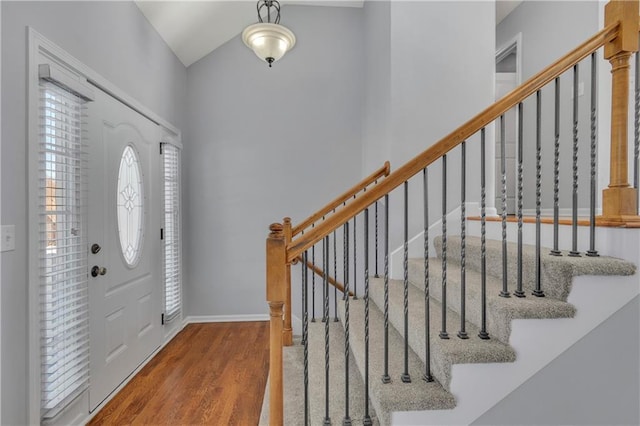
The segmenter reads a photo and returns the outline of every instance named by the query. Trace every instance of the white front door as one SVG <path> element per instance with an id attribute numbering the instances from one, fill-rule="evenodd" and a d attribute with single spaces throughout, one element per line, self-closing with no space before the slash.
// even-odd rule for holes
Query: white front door
<path id="1" fill-rule="evenodd" d="M 161 343 L 161 247 L 160 235 L 161 219 L 160 164 L 159 145 L 161 134 L 159 126 L 106 94 L 99 92 L 95 101 L 89 105 L 88 113 L 89 163 L 88 195 L 90 331 L 90 411 L 94 409 L 128 377 Z"/>

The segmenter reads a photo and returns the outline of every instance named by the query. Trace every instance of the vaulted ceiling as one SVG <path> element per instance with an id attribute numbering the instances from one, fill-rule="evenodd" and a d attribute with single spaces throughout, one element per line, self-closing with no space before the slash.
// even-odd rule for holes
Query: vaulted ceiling
<path id="1" fill-rule="evenodd" d="M 135 1 L 138 7 L 184 65 L 188 67 L 237 35 L 247 26 L 256 22 L 256 2 L 252 0 L 245 0 L 225 1 L 216 0 L 212 1 Z M 284 0 L 280 3 L 284 5 L 290 4 L 318 6 L 362 7 L 365 0 L 302 0 L 288 1 Z M 496 2 L 496 23 L 498 23 L 520 4 L 522 0 L 501 0 Z M 282 21 L 286 25 L 286 15 Z"/>

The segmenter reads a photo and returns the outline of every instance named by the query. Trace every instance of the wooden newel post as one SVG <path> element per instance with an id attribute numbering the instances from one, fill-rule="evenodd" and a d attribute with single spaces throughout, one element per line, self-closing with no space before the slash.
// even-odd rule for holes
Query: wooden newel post
<path id="1" fill-rule="evenodd" d="M 603 191 L 603 217 L 605 221 L 620 223 L 622 225 L 628 222 L 635 222 L 639 220 L 637 207 L 638 193 L 637 189 L 630 186 L 628 179 L 628 133 L 629 85 L 630 56 L 638 50 L 638 26 L 639 4 L 638 0 L 612 0 L 605 7 L 605 26 L 619 22 L 619 35 L 605 46 L 605 58 L 610 61 L 612 68 L 611 150 L 610 157 L 610 182 L 608 188 Z"/>
<path id="2" fill-rule="evenodd" d="M 286 293 L 285 306 L 284 319 L 283 342 L 283 346 L 290 346 L 293 344 L 292 321 L 291 292 L 291 264 L 286 264 Z M 292 229 L 291 220 L 288 216 L 283 219 L 283 231 L 285 246 L 291 242 L 292 236 Z"/>
<path id="3" fill-rule="evenodd" d="M 271 426 L 281 426 L 283 422 L 283 351 L 282 347 L 283 339 L 283 307 L 286 296 L 286 247 L 282 224 L 270 224 L 270 232 L 266 244 L 266 258 L 267 268 L 266 272 L 267 300 L 269 304 L 270 312 L 270 373 L 269 380 L 270 384 L 269 393 L 269 422 Z"/>

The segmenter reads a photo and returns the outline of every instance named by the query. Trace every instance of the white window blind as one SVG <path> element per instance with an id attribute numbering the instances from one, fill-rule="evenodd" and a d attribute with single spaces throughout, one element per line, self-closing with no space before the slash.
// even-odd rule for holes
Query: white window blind
<path id="1" fill-rule="evenodd" d="M 41 80 L 39 106 L 40 131 L 39 142 L 39 263 L 41 338 L 41 413 L 43 418 L 52 418 L 89 385 L 89 344 L 88 281 L 86 211 L 86 179 L 87 165 L 83 134 L 84 100 L 52 83 Z"/>
<path id="2" fill-rule="evenodd" d="M 181 256 L 180 213 L 180 153 L 178 148 L 168 143 L 162 143 L 163 161 L 163 191 L 164 207 L 163 250 L 165 297 L 165 310 L 164 321 L 168 322 L 177 317 L 181 309 Z"/>

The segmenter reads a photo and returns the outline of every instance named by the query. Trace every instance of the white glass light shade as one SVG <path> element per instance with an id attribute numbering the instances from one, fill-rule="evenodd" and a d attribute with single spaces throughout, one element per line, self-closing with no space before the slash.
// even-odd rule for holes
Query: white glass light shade
<path id="1" fill-rule="evenodd" d="M 248 26 L 242 33 L 242 38 L 245 44 L 261 59 L 270 63 L 279 60 L 288 51 L 293 48 L 296 42 L 296 38 L 292 31 L 282 25 L 270 23 L 259 23 Z"/>

